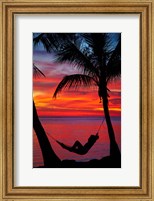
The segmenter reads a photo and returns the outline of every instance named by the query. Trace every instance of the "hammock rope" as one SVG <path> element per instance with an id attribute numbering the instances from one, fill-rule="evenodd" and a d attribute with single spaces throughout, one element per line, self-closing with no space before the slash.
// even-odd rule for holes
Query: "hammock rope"
<path id="1" fill-rule="evenodd" d="M 105 118 L 104 118 L 101 123 L 96 133 L 96 134 L 99 133 L 100 130 L 104 122 Z M 52 138 L 54 141 L 59 142 L 56 138 L 53 137 L 50 133 L 46 132 L 48 136 Z"/>
<path id="2" fill-rule="evenodd" d="M 48 136 L 52 138 L 52 139 L 56 141 L 58 140 L 54 138 L 50 133 L 46 132 Z"/>
<path id="3" fill-rule="evenodd" d="M 83 155 L 87 153 L 95 143 L 99 137 L 98 135 L 102 125 L 105 119 L 106 118 L 104 118 L 99 127 L 95 135 L 91 135 L 88 139 L 87 143 L 83 146 L 78 140 L 75 142 L 73 146 L 69 146 L 63 143 L 56 139 L 51 135 L 49 136 L 54 140 L 63 148 L 71 152 L 73 152 L 80 155 Z M 47 134 L 48 136 L 48 133 Z"/>
<path id="4" fill-rule="evenodd" d="M 100 130 L 102 125 L 104 122 L 105 118 L 104 118 L 99 127 L 97 132 L 98 134 Z"/>

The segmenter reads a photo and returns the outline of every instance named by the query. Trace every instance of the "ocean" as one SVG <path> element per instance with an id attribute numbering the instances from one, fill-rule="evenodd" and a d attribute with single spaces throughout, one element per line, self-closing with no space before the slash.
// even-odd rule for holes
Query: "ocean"
<path id="1" fill-rule="evenodd" d="M 72 146 L 76 140 L 80 141 L 83 146 L 87 141 L 91 134 L 96 134 L 104 117 L 54 117 L 50 118 L 44 117 L 45 118 L 40 118 L 40 120 L 44 128 L 53 149 L 58 157 L 62 160 L 67 159 L 79 161 L 88 161 L 92 159 L 100 159 L 105 156 L 109 156 L 109 139 L 107 130 L 106 121 L 104 121 L 99 132 L 99 138 L 87 154 L 83 155 L 79 155 L 68 151 L 62 148 L 55 140 L 55 139 L 67 145 Z M 35 132 L 33 130 L 33 167 L 43 166 L 43 162 L 42 155 L 38 142 Z M 117 143 L 118 143 L 119 149 L 121 149 L 121 118 L 119 117 L 112 117 L 111 119 L 114 130 Z"/>

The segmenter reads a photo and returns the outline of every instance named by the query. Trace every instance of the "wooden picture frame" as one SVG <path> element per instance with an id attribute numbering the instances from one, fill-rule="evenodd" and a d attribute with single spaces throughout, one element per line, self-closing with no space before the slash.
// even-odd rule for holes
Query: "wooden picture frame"
<path id="1" fill-rule="evenodd" d="M 153 112 L 154 96 L 153 91 L 154 82 L 152 78 L 154 67 L 154 60 L 152 31 L 154 32 L 154 26 L 153 22 L 154 12 L 154 2 L 149 0 L 141 1 L 135 0 L 123 1 L 119 0 L 115 1 L 99 0 L 94 1 L 90 0 L 65 1 L 61 0 L 45 0 L 47 1 L 38 0 L 15 0 L 11 1 L 7 0 L 1 0 L 0 4 L 1 12 L 1 21 L 0 50 L 1 54 L 0 59 L 0 106 L 1 110 L 0 125 L 0 151 L 1 155 L 0 160 L 0 199 L 13 201 L 26 200 L 79 200 L 77 199 L 86 200 L 154 200 L 154 191 L 152 187 L 154 184 L 154 162 L 154 142 L 152 137 L 154 126 Z M 89 13 L 128 14 L 138 14 L 140 17 L 140 57 L 141 73 L 140 98 L 141 102 L 140 109 L 140 117 L 141 121 L 140 128 L 140 154 L 141 158 L 140 165 L 140 187 L 134 187 L 63 187 L 14 187 L 14 151 L 14 105 L 14 92 L 13 88 L 14 72 L 14 15 L 19 14 L 44 14 L 55 13 Z"/>

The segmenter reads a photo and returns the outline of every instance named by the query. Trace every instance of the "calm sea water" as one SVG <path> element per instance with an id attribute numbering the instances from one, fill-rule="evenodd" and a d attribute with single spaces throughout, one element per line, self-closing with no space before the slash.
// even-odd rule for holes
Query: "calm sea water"
<path id="1" fill-rule="evenodd" d="M 87 154 L 83 155 L 79 155 L 68 151 L 62 148 L 53 138 L 54 138 L 64 143 L 64 144 L 72 146 L 76 140 L 78 140 L 84 145 L 87 141 L 91 134 L 96 134 L 96 133 L 102 121 L 102 118 L 98 117 L 77 117 L 65 118 L 58 117 L 54 118 L 40 118 L 40 120 L 44 128 L 52 147 L 57 155 L 61 160 L 68 159 L 72 159 L 78 161 L 88 161 L 92 159 L 100 159 L 105 156 L 109 155 L 109 140 L 106 123 L 105 120 L 99 132 L 99 138 L 94 145 L 89 151 Z M 37 138 L 35 132 L 33 132 L 33 167 L 42 166 L 43 164 L 42 154 L 39 146 Z M 121 149 L 121 119 L 118 117 L 113 117 L 112 119 L 112 123 L 114 128 L 116 140 L 118 144 L 120 149 Z"/>

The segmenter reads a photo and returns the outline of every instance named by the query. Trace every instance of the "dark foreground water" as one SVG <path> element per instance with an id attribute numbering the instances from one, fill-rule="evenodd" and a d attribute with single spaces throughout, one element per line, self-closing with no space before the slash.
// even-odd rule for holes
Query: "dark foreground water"
<path id="1" fill-rule="evenodd" d="M 99 138 L 94 145 L 89 151 L 87 154 L 83 155 L 78 155 L 74 153 L 68 151 L 62 148 L 53 138 L 54 138 L 68 145 L 72 146 L 76 140 L 78 140 L 84 145 L 87 141 L 90 135 L 92 134 L 96 134 L 97 131 L 102 121 L 102 118 L 98 117 L 62 117 L 58 117 L 54 118 L 40 118 L 42 124 L 46 132 L 52 146 L 55 152 L 59 158 L 63 160 L 66 159 L 72 159 L 78 161 L 88 161 L 92 159 L 100 159 L 105 156 L 109 155 L 109 139 L 105 120 L 99 132 Z M 35 132 L 33 132 L 33 167 L 42 166 L 43 164 L 42 156 L 41 152 Z M 120 149 L 121 149 L 121 119 L 118 117 L 112 117 L 112 122 L 114 129 L 116 137 L 116 140 L 118 144 Z"/>

